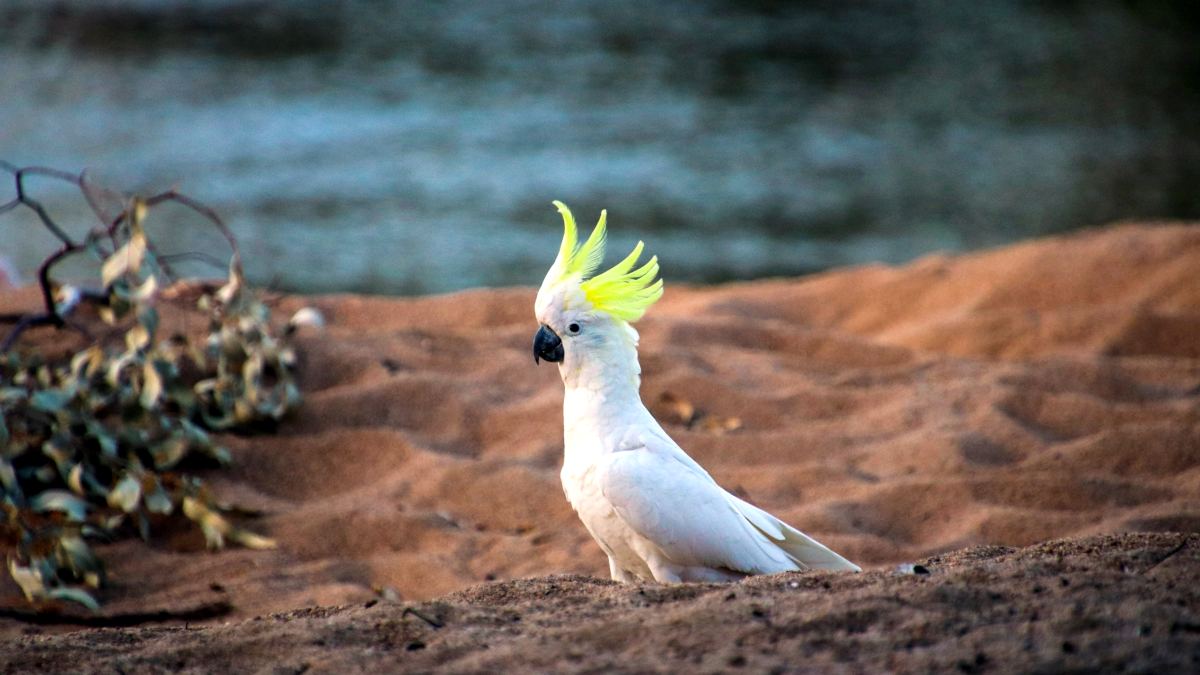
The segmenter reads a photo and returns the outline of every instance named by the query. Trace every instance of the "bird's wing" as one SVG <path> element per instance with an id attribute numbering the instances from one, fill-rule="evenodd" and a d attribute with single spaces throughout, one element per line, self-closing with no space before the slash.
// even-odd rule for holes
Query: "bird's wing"
<path id="1" fill-rule="evenodd" d="M 648 431 L 626 436 L 617 451 L 605 457 L 598 468 L 601 490 L 618 515 L 631 529 L 655 544 L 667 558 L 679 565 L 718 568 L 758 574 L 793 570 L 799 567 L 790 555 L 750 520 L 738 507 L 736 498 L 720 488 L 704 470 L 666 437 Z"/>
<path id="2" fill-rule="evenodd" d="M 602 492 L 628 526 L 657 545 L 667 557 L 679 564 L 719 567 L 751 573 L 768 573 L 804 568 L 859 571 L 860 568 L 815 540 L 772 515 L 738 498 L 720 487 L 702 467 L 661 431 L 643 430 L 627 434 L 618 447 L 618 451 L 608 456 L 600 468 Z"/>

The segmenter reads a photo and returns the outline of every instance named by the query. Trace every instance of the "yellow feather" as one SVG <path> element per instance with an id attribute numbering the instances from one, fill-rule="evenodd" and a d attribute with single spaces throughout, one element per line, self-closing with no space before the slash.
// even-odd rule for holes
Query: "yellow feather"
<path id="1" fill-rule="evenodd" d="M 560 274 L 565 277 L 576 248 L 577 236 L 577 227 L 573 216 L 570 210 L 563 202 L 555 200 L 553 203 L 561 214 L 564 222 L 564 234 L 558 255 L 555 262 L 555 266 L 560 267 Z"/>
<path id="2" fill-rule="evenodd" d="M 630 254 L 611 268 L 591 278 L 587 279 L 599 266 L 603 258 L 607 238 L 606 211 L 602 211 L 597 224 L 586 241 L 579 246 L 576 223 L 570 209 L 560 201 L 553 201 L 564 220 L 564 234 L 558 257 L 547 280 L 557 284 L 569 280 L 578 282 L 587 299 L 597 311 L 606 313 L 618 319 L 631 322 L 641 318 L 645 311 L 660 298 L 663 292 L 663 280 L 653 280 L 659 269 L 656 255 L 638 269 L 633 268 L 644 249 L 644 243 L 639 241 Z"/>
<path id="3" fill-rule="evenodd" d="M 606 242 L 606 211 L 602 210 L 598 223 L 587 240 L 580 248 L 574 258 L 578 267 L 574 271 L 582 278 L 586 277 L 597 269 L 601 263 L 604 255 Z"/>

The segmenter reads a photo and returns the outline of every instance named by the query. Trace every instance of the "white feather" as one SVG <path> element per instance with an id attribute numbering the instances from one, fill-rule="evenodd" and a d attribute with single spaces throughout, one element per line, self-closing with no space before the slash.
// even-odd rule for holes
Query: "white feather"
<path id="1" fill-rule="evenodd" d="M 709 474 L 665 433 L 640 400 L 640 368 L 637 358 L 637 333 L 628 323 L 591 309 L 575 283 L 543 286 L 535 304 L 536 318 L 562 338 L 563 358 L 558 367 L 564 383 L 564 461 L 561 475 L 564 491 L 586 528 L 609 557 L 611 575 L 616 580 L 707 581 L 736 579 L 742 576 L 812 568 L 859 571 L 859 567 L 790 525 L 722 489 Z"/>

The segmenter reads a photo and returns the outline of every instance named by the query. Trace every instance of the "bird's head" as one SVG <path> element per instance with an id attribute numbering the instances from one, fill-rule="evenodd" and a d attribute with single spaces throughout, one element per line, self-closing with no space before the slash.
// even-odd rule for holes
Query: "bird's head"
<path id="1" fill-rule="evenodd" d="M 663 281 L 654 279 L 658 271 L 657 257 L 634 269 L 645 245 L 640 241 L 628 256 L 608 270 L 592 276 L 599 267 L 604 254 L 606 235 L 606 212 L 602 211 L 598 223 L 584 243 L 580 244 L 574 218 L 566 204 L 556 201 L 555 205 L 563 217 L 564 234 L 558 255 L 541 285 L 535 303 L 535 316 L 541 325 L 534 339 L 534 358 L 558 363 L 565 382 L 586 368 L 602 366 L 605 361 L 625 362 L 633 351 L 632 366 L 637 377 L 636 351 L 637 333 L 631 327 L 663 293 Z"/>

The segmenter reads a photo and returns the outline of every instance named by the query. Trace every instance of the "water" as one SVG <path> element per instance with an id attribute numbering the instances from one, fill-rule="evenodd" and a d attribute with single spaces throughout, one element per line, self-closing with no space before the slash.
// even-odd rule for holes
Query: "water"
<path id="1" fill-rule="evenodd" d="M 588 225 L 607 207 L 614 248 L 626 250 L 640 237 L 660 256 L 667 280 L 714 281 L 806 272 L 868 261 L 900 262 L 933 250 L 964 250 L 1118 219 L 1200 216 L 1200 100 L 1196 13 L 1186 5 L 1099 2 L 1052 10 L 1030 3 L 750 3 L 545 2 L 406 4 L 352 0 L 346 3 L 152 0 L 49 3 L 14 0 L 0 15 L 0 159 L 91 172 L 109 186 L 146 191 L 175 186 L 221 211 L 240 238 L 252 280 L 291 290 L 415 293 L 538 282 L 556 251 L 561 225 L 549 201 L 564 199 Z M 27 279 L 54 243 L 28 217 L 0 216 L 0 251 Z M 167 251 L 221 251 L 219 239 L 182 210 L 163 210 L 150 223 Z M 46 180 L 35 182 L 40 195 L 77 230 L 89 224 L 81 201 Z"/>

